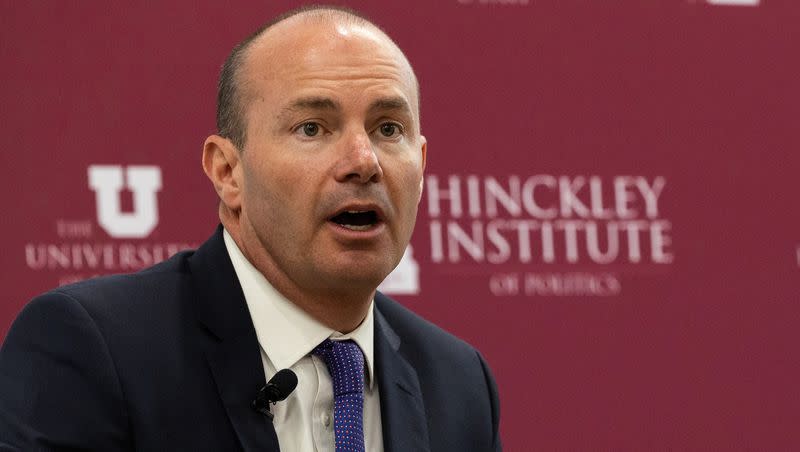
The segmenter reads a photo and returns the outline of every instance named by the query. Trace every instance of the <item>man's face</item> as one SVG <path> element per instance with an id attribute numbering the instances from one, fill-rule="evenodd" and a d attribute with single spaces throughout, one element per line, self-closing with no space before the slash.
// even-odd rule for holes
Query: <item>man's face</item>
<path id="1" fill-rule="evenodd" d="M 302 290 L 346 290 L 350 287 L 374 287 L 397 265 L 412 234 L 421 193 L 426 141 L 420 136 L 416 84 L 412 71 L 398 50 L 375 30 L 359 26 L 308 23 L 291 27 L 275 26 L 268 39 L 255 42 L 248 53 L 241 79 L 246 108 L 247 138 L 240 157 L 242 184 L 240 226 L 245 252 L 265 273 L 276 272 Z"/>

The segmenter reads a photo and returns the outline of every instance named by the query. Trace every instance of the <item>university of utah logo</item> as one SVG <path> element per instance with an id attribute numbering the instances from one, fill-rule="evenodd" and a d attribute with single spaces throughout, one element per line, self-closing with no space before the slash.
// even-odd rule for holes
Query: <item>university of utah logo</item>
<path id="1" fill-rule="evenodd" d="M 158 211 L 156 194 L 162 187 L 161 169 L 156 166 L 127 166 L 123 174 L 123 167 L 114 165 L 90 165 L 88 169 L 88 180 L 89 186 L 95 193 L 98 224 L 113 238 L 146 238 L 158 224 Z M 121 208 L 120 193 L 124 189 L 129 190 L 133 196 L 133 212 L 122 212 Z"/>
<path id="2" fill-rule="evenodd" d="M 55 237 L 41 238 L 25 243 L 25 260 L 27 268 L 33 271 L 41 271 L 56 277 L 59 285 L 65 284 L 104 274 L 134 272 L 162 261 L 184 249 L 196 248 L 197 244 L 182 237 L 177 241 L 153 241 L 149 239 L 159 223 L 158 195 L 163 185 L 161 167 L 153 165 L 89 165 L 86 170 L 74 176 L 85 181 L 78 185 L 81 196 L 95 196 L 95 211 L 75 211 L 71 217 L 53 218 Z M 125 202 L 128 194 L 132 203 Z M 103 230 L 105 234 L 98 235 L 99 230 Z"/>

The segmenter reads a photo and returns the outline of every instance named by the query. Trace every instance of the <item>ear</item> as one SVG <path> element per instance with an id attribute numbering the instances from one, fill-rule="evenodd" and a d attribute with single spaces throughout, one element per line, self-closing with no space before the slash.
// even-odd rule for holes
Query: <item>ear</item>
<path id="1" fill-rule="evenodd" d="M 418 203 L 421 201 L 423 191 L 424 181 L 424 171 L 426 166 L 427 148 L 427 141 L 424 136 L 420 135 L 421 149 L 420 148 L 421 153 L 422 163 L 421 172 L 419 196 Z"/>
<path id="2" fill-rule="evenodd" d="M 212 183 L 222 203 L 233 212 L 238 212 L 241 207 L 241 189 L 242 185 L 240 159 L 239 151 L 231 141 L 218 135 L 212 135 L 207 138 L 204 144 L 202 159 L 202 166 L 207 176 Z"/>

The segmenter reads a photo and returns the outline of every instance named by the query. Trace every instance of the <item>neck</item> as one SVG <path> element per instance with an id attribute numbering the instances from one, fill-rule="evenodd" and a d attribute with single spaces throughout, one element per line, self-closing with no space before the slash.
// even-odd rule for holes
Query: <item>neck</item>
<path id="1" fill-rule="evenodd" d="M 246 259 L 266 278 L 269 283 L 285 297 L 304 311 L 321 323 L 339 332 L 346 334 L 358 327 L 366 316 L 375 294 L 375 288 L 361 288 L 356 285 L 348 285 L 344 287 L 308 286 L 299 284 L 286 274 L 262 248 L 247 246 L 248 241 L 243 240 L 243 232 L 237 218 L 232 218 L 221 213 L 220 217 L 224 226 Z"/>

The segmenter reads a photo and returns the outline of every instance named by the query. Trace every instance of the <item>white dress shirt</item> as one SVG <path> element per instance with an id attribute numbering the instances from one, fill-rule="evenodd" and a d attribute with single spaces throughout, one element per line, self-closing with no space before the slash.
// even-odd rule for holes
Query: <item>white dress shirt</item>
<path id="1" fill-rule="evenodd" d="M 279 369 L 291 368 L 298 376 L 298 385 L 285 401 L 279 402 L 271 408 L 274 418 L 273 422 L 282 452 L 335 452 L 333 409 L 334 403 L 332 381 L 326 365 L 320 358 L 310 355 L 311 351 L 326 338 L 334 340 L 352 339 L 361 349 L 365 358 L 366 375 L 364 397 L 363 422 L 366 452 L 382 452 L 383 448 L 379 393 L 374 368 L 374 334 L 373 301 L 364 320 L 355 330 L 348 334 L 342 334 L 320 323 L 279 293 L 253 265 L 244 256 L 226 229 L 223 234 L 226 247 L 242 289 L 255 329 L 260 346 L 265 375 L 268 381 Z"/>

